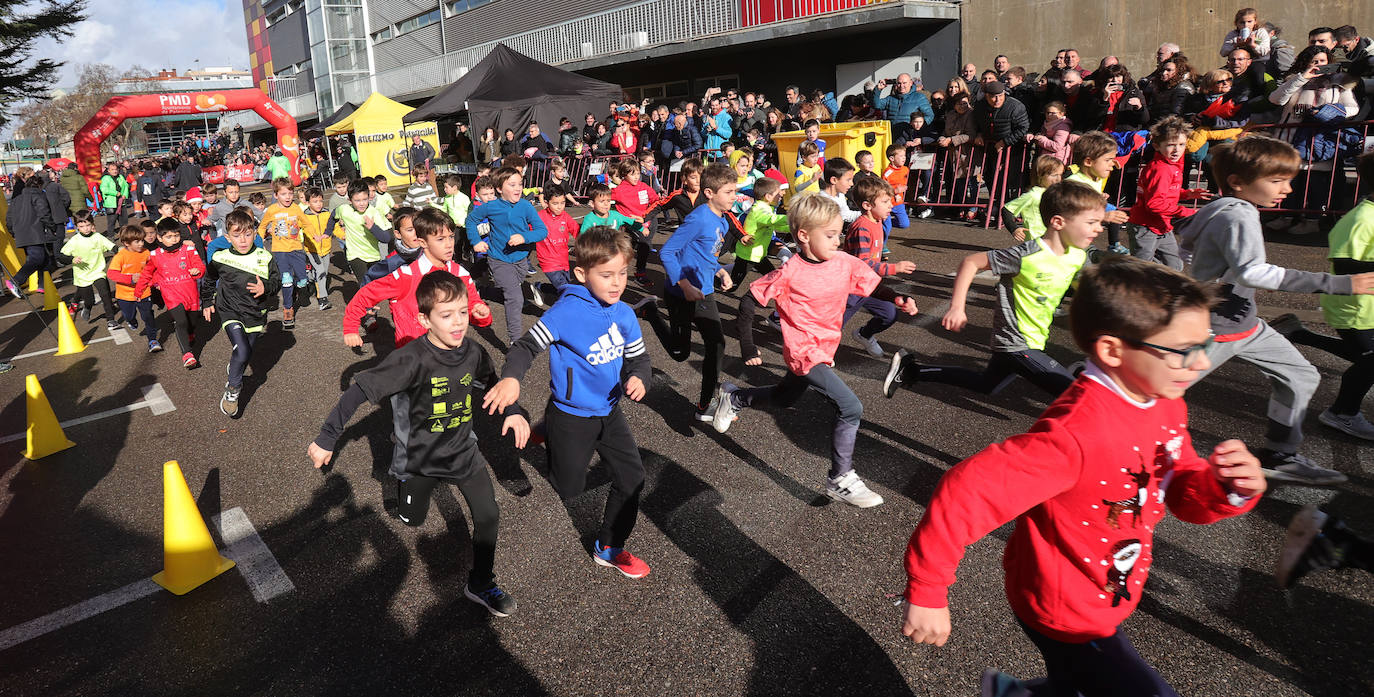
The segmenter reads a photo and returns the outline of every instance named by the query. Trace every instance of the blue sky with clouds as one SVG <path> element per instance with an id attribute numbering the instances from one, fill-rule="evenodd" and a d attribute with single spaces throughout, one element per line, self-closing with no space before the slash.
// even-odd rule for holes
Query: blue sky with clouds
<path id="1" fill-rule="evenodd" d="M 194 61 L 200 59 L 199 67 L 227 66 L 248 69 L 247 41 L 241 0 L 89 0 L 87 8 L 88 19 L 75 27 L 74 36 L 59 43 L 45 40 L 36 47 L 35 55 L 67 62 L 59 86 L 74 85 L 77 65 L 84 63 L 107 63 L 122 71 L 136 64 L 155 72 L 160 68 L 175 68 L 182 71 L 196 67 Z"/>

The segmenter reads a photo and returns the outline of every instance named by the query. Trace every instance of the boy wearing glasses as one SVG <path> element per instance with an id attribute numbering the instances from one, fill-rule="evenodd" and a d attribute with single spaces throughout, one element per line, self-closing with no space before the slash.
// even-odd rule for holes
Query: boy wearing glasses
<path id="1" fill-rule="evenodd" d="M 1266 475 L 1273 479 L 1315 485 L 1340 484 L 1348 479 L 1343 473 L 1317 466 L 1297 452 L 1303 438 L 1302 423 L 1319 380 L 1318 372 L 1287 339 L 1256 316 L 1256 289 L 1336 295 L 1374 294 L 1374 273 L 1343 275 L 1287 269 L 1267 262 L 1258 208 L 1277 208 L 1292 191 L 1290 182 L 1302 163 L 1296 150 L 1285 142 L 1267 137 L 1253 136 L 1212 149 L 1213 178 L 1223 195 L 1200 209 L 1177 228 L 1185 249 L 1194 252 L 1190 274 L 1196 281 L 1220 283 L 1219 299 L 1210 316 L 1216 344 L 1208 351 L 1213 369 L 1234 357 L 1261 370 L 1271 383 L 1266 448 L 1258 452 Z"/>
<path id="2" fill-rule="evenodd" d="M 1208 287 L 1166 267 L 1127 257 L 1114 257 L 1086 270 L 1071 307 L 1072 334 L 1089 359 L 1081 377 L 1044 413 L 1030 431 L 989 447 L 951 469 L 942 479 L 905 552 L 907 579 L 902 632 L 917 642 L 943 646 L 951 631 L 947 592 L 966 547 L 1014 518 L 1017 524 L 1004 553 L 1007 598 L 1022 629 L 1043 655 L 1047 676 L 1029 684 L 989 669 L 982 677 L 984 695 L 1063 694 L 1176 697 L 1176 693 L 1138 653 L 1120 627 L 1140 601 L 1152 559 L 1152 531 L 1168 510 L 1183 521 L 1204 525 L 1253 509 L 1267 484 L 1256 458 L 1236 439 L 1218 444 L 1205 459 L 1193 450 L 1183 393 L 1210 366 L 1207 349 L 1211 338 L 1209 311 L 1215 300 Z"/>
<path id="3" fill-rule="evenodd" d="M 1047 230 L 1045 235 L 1009 248 L 971 254 L 963 260 L 955 279 L 949 308 L 942 320 L 944 328 L 958 333 L 967 325 L 966 300 L 975 275 L 988 269 L 1001 276 L 998 284 L 991 345 L 992 356 L 982 372 L 960 367 L 919 364 L 906 350 L 899 350 L 893 357 L 883 386 L 886 397 L 892 397 L 899 385 L 920 382 L 938 382 L 962 387 L 994 395 L 1019 375 L 1056 398 L 1074 382 L 1074 374 L 1044 351 L 1055 310 L 1068 289 L 1073 285 L 1086 260 L 1086 250 L 1101 232 L 1106 209 L 1102 194 L 1090 186 L 1072 180 L 1050 186 L 1043 194 L 1039 210 Z"/>

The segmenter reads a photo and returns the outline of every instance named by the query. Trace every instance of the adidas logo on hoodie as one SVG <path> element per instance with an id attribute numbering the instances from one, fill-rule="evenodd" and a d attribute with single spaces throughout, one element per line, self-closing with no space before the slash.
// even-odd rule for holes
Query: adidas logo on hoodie
<path id="1" fill-rule="evenodd" d="M 600 336 L 597 342 L 589 346 L 589 352 L 585 357 L 588 363 L 595 365 L 601 365 L 610 363 L 621 358 L 624 353 L 625 342 L 616 325 L 611 324 L 607 333 Z"/>

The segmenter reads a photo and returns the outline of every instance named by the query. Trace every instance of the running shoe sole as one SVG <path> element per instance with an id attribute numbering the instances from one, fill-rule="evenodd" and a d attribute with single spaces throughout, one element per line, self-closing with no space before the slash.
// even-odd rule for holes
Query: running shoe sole
<path id="1" fill-rule="evenodd" d="M 625 571 L 620 567 L 613 563 L 605 560 L 593 553 L 592 557 L 593 561 L 599 565 L 611 568 L 621 573 L 628 578 L 635 579 L 641 578 L 648 574 L 633 575 Z"/>
<path id="2" fill-rule="evenodd" d="M 1332 472 L 1331 476 L 1321 477 L 1314 477 L 1304 476 L 1268 467 L 1262 467 L 1262 471 L 1268 480 L 1300 484 L 1312 486 L 1329 486 L 1348 482 L 1348 477 L 1341 473 L 1319 468 L 1327 472 Z"/>
<path id="3" fill-rule="evenodd" d="M 1276 562 L 1274 574 L 1277 581 L 1282 588 L 1290 587 L 1291 576 L 1302 556 L 1310 546 L 1315 537 L 1320 533 L 1328 518 L 1326 514 L 1320 511 L 1315 504 L 1308 504 L 1295 514 L 1288 527 L 1279 558 Z"/>
<path id="4" fill-rule="evenodd" d="M 1351 436 L 1365 440 L 1374 440 L 1370 435 L 1361 433 L 1349 427 L 1327 411 L 1323 411 L 1319 416 L 1319 421 L 1323 424 Z"/>
<path id="5" fill-rule="evenodd" d="M 889 368 L 883 384 L 883 390 L 886 398 L 892 398 L 897 388 L 901 383 L 897 380 L 898 376 L 901 372 L 901 366 L 903 358 L 909 354 L 904 350 L 900 349 L 891 357 Z"/>

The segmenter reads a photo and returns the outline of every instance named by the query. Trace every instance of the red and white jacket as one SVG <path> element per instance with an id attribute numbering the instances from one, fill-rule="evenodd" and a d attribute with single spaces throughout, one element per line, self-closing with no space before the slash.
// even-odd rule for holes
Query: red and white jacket
<path id="1" fill-rule="evenodd" d="M 992 445 L 951 469 L 941 480 L 925 514 L 911 538 L 905 559 L 908 582 L 905 598 L 914 605 L 936 609 L 947 605 L 947 592 L 966 547 L 1013 519 L 1017 525 L 1004 551 L 1005 590 L 1015 616 L 1039 632 L 1059 641 L 1080 643 L 1112 635 L 1139 602 L 1152 559 L 1153 530 L 1168 510 L 1183 521 L 1202 525 L 1248 511 L 1259 501 L 1227 493 L 1211 470 L 1211 465 L 1195 453 L 1187 429 L 1187 409 L 1182 399 L 1138 403 L 1127 396 L 1092 363 L 1026 433 Z"/>
<path id="2" fill-rule="evenodd" d="M 436 266 L 422 253 L 415 261 L 379 279 L 363 285 L 346 306 L 342 325 L 344 334 L 358 334 L 361 321 L 367 310 L 379 304 L 384 300 L 388 302 L 395 333 L 395 346 L 398 348 L 426 333 L 418 318 L 417 288 L 423 277 L 435 269 L 443 268 L 463 280 L 467 288 L 467 299 L 470 313 L 477 305 L 485 306 L 468 271 L 457 262 L 449 261 L 444 267 Z M 475 318 L 469 319 L 472 325 L 482 327 L 491 325 L 491 316 L 479 320 Z"/>
<path id="3" fill-rule="evenodd" d="M 188 312 L 201 310 L 201 302 L 198 279 L 203 278 L 206 270 L 204 262 L 192 242 L 185 241 L 177 248 L 170 251 L 160 246 L 152 251 L 139 276 L 135 289 L 135 297 L 141 297 L 149 286 L 158 286 L 167 309 L 182 305 Z"/>

